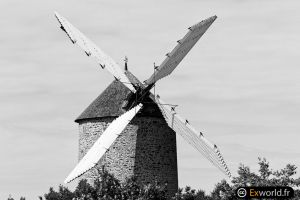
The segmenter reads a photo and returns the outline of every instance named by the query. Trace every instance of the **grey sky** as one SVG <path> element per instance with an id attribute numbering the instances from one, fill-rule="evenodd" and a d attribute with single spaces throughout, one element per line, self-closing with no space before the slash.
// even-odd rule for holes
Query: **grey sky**
<path id="1" fill-rule="evenodd" d="M 124 55 L 129 56 L 129 69 L 142 80 L 147 79 L 153 71 L 153 62 L 159 63 L 163 61 L 164 55 L 176 45 L 176 41 L 185 35 L 188 27 L 212 15 L 217 15 L 218 19 L 196 45 L 171 76 L 166 78 L 158 83 L 156 89 L 165 101 L 179 105 L 178 112 L 219 146 L 231 170 L 235 174 L 239 163 L 244 163 L 256 170 L 257 156 L 264 156 L 271 160 L 271 168 L 281 168 L 289 162 L 300 166 L 299 130 L 300 102 L 300 71 L 299 67 L 300 27 L 299 1 L 293 0 L 287 1 L 273 0 L 183 1 L 158 1 L 119 0 L 105 1 L 95 0 L 75 1 L 1 0 L 0 24 L 2 28 L 0 36 L 0 83 L 1 87 L 0 94 L 0 199 L 7 198 L 11 192 L 17 199 L 21 194 L 32 200 L 43 194 L 51 187 L 60 184 L 77 162 L 77 125 L 73 121 L 93 99 L 98 96 L 113 79 L 110 74 L 100 68 L 79 49 L 73 45 L 59 28 L 53 13 L 57 11 L 93 40 L 102 49 L 123 66 Z M 189 185 L 210 191 L 217 182 L 225 177 L 188 144 L 178 137 L 179 186 Z"/>

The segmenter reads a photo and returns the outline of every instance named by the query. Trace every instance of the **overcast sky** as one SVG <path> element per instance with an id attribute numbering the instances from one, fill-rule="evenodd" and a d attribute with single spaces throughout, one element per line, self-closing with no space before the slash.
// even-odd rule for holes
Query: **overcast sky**
<path id="1" fill-rule="evenodd" d="M 22 195 L 32 200 L 47 192 L 50 186 L 58 187 L 76 164 L 78 151 L 78 134 L 77 125 L 74 120 L 110 83 L 113 79 L 111 75 L 86 56 L 80 49 L 74 46 L 60 29 L 53 13 L 57 11 L 64 16 L 89 37 L 103 50 L 122 65 L 125 54 L 129 59 L 129 69 L 142 80 L 147 79 L 153 71 L 153 62 L 161 63 L 167 53 L 176 45 L 176 41 L 184 36 L 188 27 L 212 15 L 219 17 L 190 52 L 172 75 L 160 81 L 155 89 L 166 102 L 179 105 L 178 112 L 200 131 L 204 132 L 206 137 L 218 145 L 234 176 L 240 163 L 250 166 L 252 170 L 257 170 L 257 156 L 266 157 L 271 163 L 271 168 L 278 169 L 290 163 L 300 166 L 299 134 L 300 130 L 300 60 L 300 25 L 299 1 L 257 0 L 198 1 L 194 0 L 163 1 L 113 0 L 109 1 L 93 0 L 76 1 L 66 0 L 39 1 L 35 0 L 2 0 L 0 16 L 0 76 L 0 199 L 6 199 L 10 193 L 18 199 Z M 226 177 L 178 136 L 178 151 L 179 183 L 181 187 L 186 185 L 211 191 L 216 183 Z"/>

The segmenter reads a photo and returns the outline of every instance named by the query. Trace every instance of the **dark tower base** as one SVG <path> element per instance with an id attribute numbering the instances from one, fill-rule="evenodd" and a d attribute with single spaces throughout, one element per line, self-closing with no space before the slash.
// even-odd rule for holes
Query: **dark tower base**
<path id="1" fill-rule="evenodd" d="M 105 169 L 114 174 L 116 178 L 123 182 L 129 177 L 135 175 L 140 183 L 152 183 L 156 180 L 162 184 L 167 183 L 168 191 L 170 195 L 176 193 L 178 188 L 177 160 L 176 143 L 176 136 L 174 131 L 168 127 L 164 120 L 160 118 L 140 117 L 133 120 L 117 139 L 108 151 L 99 162 L 99 168 L 104 165 Z M 79 160 L 81 159 L 92 145 L 101 135 L 104 130 L 112 119 L 113 118 L 107 118 L 103 119 L 85 120 L 79 123 Z M 94 178 L 96 170 L 87 174 L 83 177 L 89 179 Z"/>

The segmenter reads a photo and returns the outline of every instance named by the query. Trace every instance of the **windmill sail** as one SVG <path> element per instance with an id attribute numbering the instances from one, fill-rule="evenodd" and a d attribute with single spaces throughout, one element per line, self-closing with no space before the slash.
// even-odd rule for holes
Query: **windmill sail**
<path id="1" fill-rule="evenodd" d="M 162 63 L 151 77 L 147 80 L 144 82 L 148 85 L 153 84 L 160 79 L 163 78 L 171 73 L 183 59 L 192 48 L 202 36 L 210 26 L 215 20 L 218 17 L 214 16 L 200 22 L 189 28 L 189 32 L 180 40 L 178 40 L 178 44 L 177 45 L 171 52 L 166 55 L 167 57 Z"/>
<path id="2" fill-rule="evenodd" d="M 127 77 L 116 62 L 110 57 L 107 55 L 82 33 L 70 23 L 63 17 L 57 13 L 55 11 L 55 15 L 57 19 L 61 25 L 61 29 L 66 33 L 72 42 L 72 43 L 76 44 L 84 50 L 87 55 L 95 58 L 102 68 L 106 68 L 114 77 L 120 81 L 128 88 L 133 92 L 137 91 L 134 88 Z"/>
<path id="3" fill-rule="evenodd" d="M 66 183 L 70 182 L 95 166 L 103 155 L 104 155 L 109 148 L 114 142 L 124 129 L 138 112 L 142 107 L 142 104 L 140 104 L 125 113 L 113 121 L 94 144 L 73 170 L 64 181 Z"/>
<path id="4" fill-rule="evenodd" d="M 190 144 L 197 150 L 205 156 L 210 162 L 218 168 L 230 178 L 231 174 L 219 150 L 217 146 L 213 144 L 204 137 L 202 133 L 198 132 L 190 125 L 188 121 L 183 119 L 169 106 L 163 103 L 163 101 L 151 94 L 150 98 L 156 102 L 162 113 L 166 121 L 170 128 L 172 128 L 176 133 L 180 135 Z"/>

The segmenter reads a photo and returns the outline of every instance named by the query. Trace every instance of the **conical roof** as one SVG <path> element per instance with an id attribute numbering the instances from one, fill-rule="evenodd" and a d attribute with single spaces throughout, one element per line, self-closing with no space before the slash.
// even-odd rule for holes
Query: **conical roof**
<path id="1" fill-rule="evenodd" d="M 117 117 L 121 115 L 127 111 L 123 107 L 128 95 L 132 92 L 120 82 L 115 80 L 87 107 L 75 121 L 76 122 L 87 119 L 92 119 L 106 117 Z M 138 115 L 139 116 L 162 117 L 161 113 L 158 107 L 150 98 L 146 98 L 143 103 L 144 107 Z"/>

